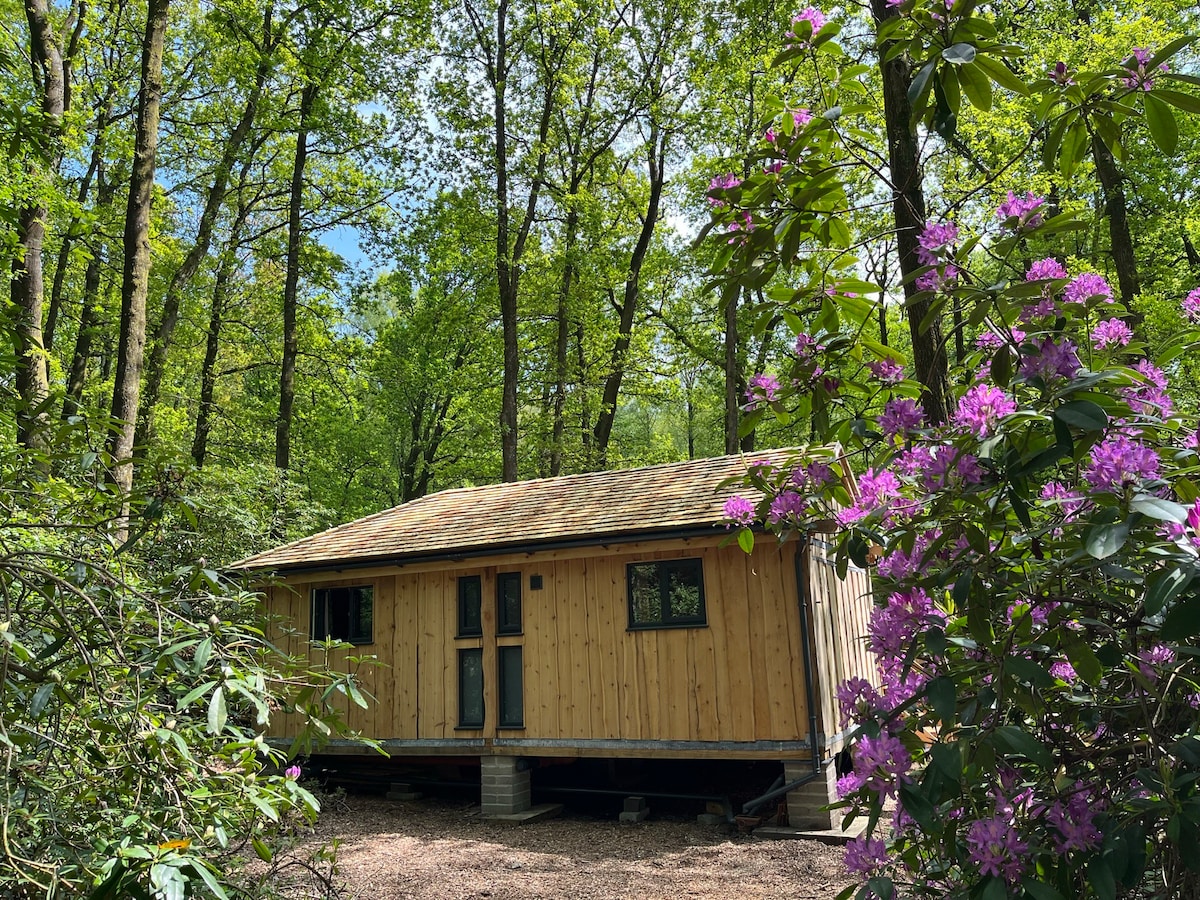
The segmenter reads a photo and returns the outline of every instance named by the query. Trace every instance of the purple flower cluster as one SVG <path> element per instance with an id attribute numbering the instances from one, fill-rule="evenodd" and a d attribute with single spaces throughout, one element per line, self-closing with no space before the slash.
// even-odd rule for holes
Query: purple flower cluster
<path id="1" fill-rule="evenodd" d="M 876 715 L 884 706 L 882 699 L 874 686 L 864 678 L 854 676 L 837 686 L 836 695 L 841 713 L 840 726 L 844 728 L 852 722 L 861 723 Z"/>
<path id="2" fill-rule="evenodd" d="M 1182 309 L 1188 320 L 1194 323 L 1200 322 L 1200 288 L 1196 288 L 1188 293 L 1182 303 Z"/>
<path id="3" fill-rule="evenodd" d="M 981 873 L 1002 878 L 1013 885 L 1025 871 L 1025 857 L 1029 850 L 1029 843 L 1022 839 L 1010 821 L 1001 815 L 973 822 L 968 830 L 966 840 L 971 861 L 976 865 Z"/>
<path id="4" fill-rule="evenodd" d="M 925 424 L 924 414 L 917 401 L 907 398 L 889 400 L 878 420 L 879 427 L 884 435 L 889 438 L 906 436 L 909 431 L 915 431 L 921 429 Z"/>
<path id="5" fill-rule="evenodd" d="M 1169 418 L 1173 411 L 1173 402 L 1167 393 L 1168 379 L 1164 372 L 1148 360 L 1142 359 L 1133 368 L 1145 379 L 1144 383 L 1123 388 L 1121 394 L 1133 412 L 1140 415 L 1156 416 L 1163 419 Z"/>
<path id="6" fill-rule="evenodd" d="M 996 350 L 1005 345 L 1019 345 L 1027 335 L 1023 330 L 1013 328 L 1010 332 L 1011 340 L 994 330 L 984 330 L 976 339 L 975 344 L 978 349 L 992 351 Z"/>
<path id="7" fill-rule="evenodd" d="M 803 362 L 808 362 L 815 358 L 815 354 L 824 350 L 824 346 L 818 343 L 815 338 L 804 332 L 797 334 L 794 342 L 793 351 L 799 360 Z"/>
<path id="8" fill-rule="evenodd" d="M 1032 264 L 1026 275 L 1026 281 L 1030 282 L 1068 278 L 1068 272 L 1059 261 L 1053 258 L 1045 258 Z"/>
<path id="9" fill-rule="evenodd" d="M 795 47 L 807 47 L 809 43 L 809 38 L 821 30 L 827 22 L 826 17 L 820 9 L 810 6 L 801 11 L 793 17 L 792 24 L 793 28 L 787 32 L 785 36 Z M 807 21 L 810 26 L 810 32 L 803 38 L 798 37 L 796 27 Z"/>
<path id="10" fill-rule="evenodd" d="M 1095 349 L 1102 350 L 1120 346 L 1127 346 L 1134 335 L 1129 326 L 1121 320 L 1116 318 L 1111 318 L 1098 323 L 1092 331 L 1092 339 Z"/>
<path id="11" fill-rule="evenodd" d="M 887 865 L 888 858 L 884 841 L 863 835 L 847 843 L 845 854 L 845 865 L 848 871 L 854 874 L 869 877 L 875 874 Z"/>
<path id="12" fill-rule="evenodd" d="M 779 399 L 780 383 L 773 375 L 759 373 L 751 377 L 746 390 L 746 399 L 751 410 L 760 402 L 773 403 Z"/>
<path id="13" fill-rule="evenodd" d="M 1131 439 L 1123 434 L 1116 434 L 1105 439 L 1093 448 L 1090 463 L 1084 473 L 1084 479 L 1096 490 L 1122 494 L 1126 487 L 1159 476 L 1159 458 L 1152 448 Z"/>
<path id="14" fill-rule="evenodd" d="M 887 358 L 869 363 L 867 367 L 875 377 L 885 385 L 897 384 L 904 379 L 904 369 L 900 363 L 890 358 Z"/>
<path id="15" fill-rule="evenodd" d="M 1053 677 L 1072 684 L 1076 680 L 1077 675 L 1071 663 L 1065 660 L 1060 660 L 1051 664 L 1049 668 L 1049 674 Z"/>
<path id="16" fill-rule="evenodd" d="M 725 502 L 723 510 L 724 516 L 730 523 L 729 528 L 733 525 L 748 526 L 754 522 L 756 513 L 755 506 L 749 499 L 736 495 L 731 497 Z"/>
<path id="17" fill-rule="evenodd" d="M 954 416 L 954 422 L 980 439 L 984 439 L 994 433 L 995 427 L 1000 419 L 1015 412 L 1017 408 L 1016 403 L 1002 390 L 991 385 L 979 384 L 971 388 L 961 397 Z"/>
<path id="18" fill-rule="evenodd" d="M 1046 820 L 1060 835 L 1053 840 L 1056 852 L 1087 851 L 1097 849 L 1103 837 L 1095 823 L 1096 818 L 1105 808 L 1104 799 L 1094 796 L 1092 791 L 1080 782 L 1076 782 L 1074 792 L 1065 801 L 1057 800 L 1046 809 Z"/>
<path id="19" fill-rule="evenodd" d="M 1123 85 L 1131 90 L 1150 91 L 1154 85 L 1153 71 L 1147 69 L 1154 55 L 1150 50 L 1143 48 L 1133 48 L 1131 52 L 1131 61 L 1127 61 L 1123 66 L 1129 74 L 1122 79 Z M 1157 67 L 1157 71 L 1165 72 L 1169 71 L 1169 66 L 1164 62 Z"/>
<path id="20" fill-rule="evenodd" d="M 1050 504 L 1061 508 L 1064 523 L 1073 522 L 1078 516 L 1086 502 L 1080 493 L 1070 489 L 1058 482 L 1052 481 L 1044 485 L 1040 493 L 1041 498 Z"/>
<path id="21" fill-rule="evenodd" d="M 1063 338 L 1059 343 L 1047 335 L 1032 353 L 1023 356 L 1019 371 L 1023 378 L 1041 378 L 1045 383 L 1056 377 L 1071 378 L 1077 374 L 1081 366 L 1075 347 L 1069 338 Z"/>
<path id="22" fill-rule="evenodd" d="M 919 275 L 915 283 L 919 290 L 937 291 L 951 287 L 957 283 L 958 269 L 953 263 L 945 260 L 958 236 L 958 228 L 952 223 L 928 223 L 918 239 L 917 257 L 922 266 L 933 266 L 938 267 Z"/>
<path id="23" fill-rule="evenodd" d="M 1138 655 L 1138 668 L 1142 675 L 1152 683 L 1156 683 L 1158 676 L 1157 669 L 1175 662 L 1176 658 L 1175 651 L 1163 643 L 1157 643 L 1146 650 L 1141 651 Z"/>
<path id="24" fill-rule="evenodd" d="M 1195 549 L 1200 549 L 1200 500 L 1197 500 L 1189 509 L 1184 523 L 1167 522 L 1164 526 L 1164 535 L 1168 540 L 1185 542 Z"/>
<path id="25" fill-rule="evenodd" d="M 1040 209 L 1045 203 L 1045 199 L 1027 191 L 1025 198 L 1017 197 L 1010 189 L 1007 193 L 1007 199 L 1001 203 L 996 212 L 1001 222 L 1018 230 L 1037 227 L 1043 223 L 1043 215 Z"/>
<path id="26" fill-rule="evenodd" d="M 1073 279 L 1066 287 L 1063 296 L 1064 302 L 1082 304 L 1095 297 L 1099 296 L 1107 303 L 1113 303 L 1113 292 L 1111 287 L 1103 277 L 1094 273 L 1083 273 Z"/>
<path id="27" fill-rule="evenodd" d="M 802 519 L 808 508 L 808 502 L 804 496 L 794 491 L 783 491 L 772 499 L 768 515 L 768 522 L 773 525 L 779 525 L 785 522 L 797 523 Z"/>
<path id="28" fill-rule="evenodd" d="M 853 757 L 853 771 L 837 781 L 839 794 L 851 793 L 865 787 L 881 797 L 895 795 L 899 782 L 912 767 L 912 759 L 903 742 L 890 733 L 884 732 L 876 738 L 864 735 L 855 746 Z"/>
<path id="29" fill-rule="evenodd" d="M 872 653 L 883 658 L 903 657 L 910 642 L 916 634 L 923 631 L 929 624 L 945 620 L 943 614 L 934 608 L 931 598 L 923 589 L 914 588 L 907 591 L 891 593 L 885 605 L 874 607 L 868 625 L 867 647 Z"/>
<path id="30" fill-rule="evenodd" d="M 708 202 L 714 208 L 724 208 L 727 204 L 725 200 L 718 197 L 711 196 L 713 192 L 731 190 L 740 186 L 743 181 L 732 173 L 728 173 L 711 179 L 708 188 L 709 195 Z"/>

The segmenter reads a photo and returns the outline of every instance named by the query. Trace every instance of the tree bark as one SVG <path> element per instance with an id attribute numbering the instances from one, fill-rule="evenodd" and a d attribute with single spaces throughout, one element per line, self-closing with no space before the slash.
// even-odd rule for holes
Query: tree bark
<path id="1" fill-rule="evenodd" d="M 552 430 L 549 474 L 552 478 L 561 474 L 565 431 L 565 412 L 568 374 L 569 342 L 570 337 L 569 300 L 574 274 L 574 253 L 578 223 L 578 211 L 573 200 L 565 222 L 564 265 L 556 312 L 555 377 L 552 412 Z M 575 183 L 570 195 L 573 199 L 578 187 Z"/>
<path id="2" fill-rule="evenodd" d="M 16 418 L 18 443 L 30 449 L 42 451 L 49 446 L 47 406 L 49 385 L 44 357 L 43 331 L 44 277 L 43 249 L 49 208 L 40 196 L 18 214 L 18 243 L 21 251 L 13 262 L 9 293 L 12 304 L 14 349 L 16 357 L 15 382 L 19 400 Z M 26 0 L 25 8 L 30 38 L 30 57 L 34 80 L 40 94 L 40 104 L 47 131 L 45 149 L 54 169 L 59 155 L 59 134 L 66 101 L 66 76 L 62 51 L 50 20 L 47 0 Z"/>
<path id="3" fill-rule="evenodd" d="M 1188 263 L 1194 273 L 1200 273 L 1200 253 L 1192 242 L 1186 229 L 1181 229 L 1181 234 L 1183 246 Z"/>
<path id="4" fill-rule="evenodd" d="M 217 363 L 225 309 L 227 305 L 230 283 L 235 269 L 240 229 L 237 223 L 231 233 L 229 246 L 222 255 L 214 281 L 206 339 L 206 348 L 201 373 L 201 386 L 191 455 L 197 467 L 202 468 L 206 461 L 213 418 Z"/>
<path id="5" fill-rule="evenodd" d="M 640 291 L 640 277 L 659 216 L 661 197 L 665 182 L 666 136 L 660 132 L 658 124 L 652 121 L 647 148 L 647 163 L 650 190 L 646 209 L 638 239 L 631 254 L 620 312 L 617 337 L 612 350 L 610 371 L 605 381 L 594 431 L 594 454 L 599 469 L 607 466 L 607 450 L 615 418 L 620 388 L 623 380 Z"/>
<path id="6" fill-rule="evenodd" d="M 295 372 L 298 352 L 297 313 L 302 231 L 301 217 L 303 205 L 304 172 L 308 150 L 307 145 L 311 124 L 311 115 L 318 93 L 318 86 L 314 81 L 304 84 L 301 96 L 289 204 L 286 271 L 283 298 L 283 350 L 280 376 L 279 407 L 276 431 L 276 447 L 275 462 L 277 469 L 286 470 L 290 467 L 290 435 L 295 393 Z"/>
<path id="7" fill-rule="evenodd" d="M 160 109 L 163 85 L 162 66 L 170 0 L 149 0 L 146 27 L 143 40 L 134 152 L 123 239 L 124 255 L 120 332 L 111 413 L 117 424 L 108 445 L 113 480 L 123 494 L 128 495 L 132 487 L 134 432 L 137 419 L 146 335 L 146 306 L 151 266 L 150 241 L 151 202 L 155 175 Z M 122 540 L 128 533 L 128 502 L 117 529 Z"/>
<path id="8" fill-rule="evenodd" d="M 1128 220 L 1127 202 L 1123 186 L 1124 177 L 1109 148 L 1097 137 L 1092 137 L 1092 153 L 1104 200 L 1104 210 L 1108 223 L 1111 253 L 1116 270 L 1121 298 L 1128 309 L 1132 310 L 1133 299 L 1140 293 L 1140 283 L 1132 237 Z"/>
<path id="9" fill-rule="evenodd" d="M 725 454 L 730 455 L 737 454 L 740 450 L 739 430 L 740 426 L 740 406 L 745 387 L 745 382 L 739 357 L 740 340 L 737 315 L 741 291 L 738 287 L 727 299 L 724 310 L 724 355 L 723 359 L 724 379 L 724 434 Z"/>
<path id="10" fill-rule="evenodd" d="M 885 42 L 879 50 L 892 193 L 900 272 L 905 281 L 904 288 L 916 376 L 923 386 L 922 403 L 929 422 L 935 425 L 947 422 L 949 410 L 948 362 L 940 322 L 937 317 L 923 330 L 922 323 L 929 315 L 932 302 L 927 299 L 916 299 L 917 289 L 911 277 L 921 266 L 917 257 L 918 241 L 927 221 L 917 135 L 912 123 L 912 109 L 908 99 L 911 71 L 907 57 L 902 54 L 888 60 L 887 56 L 894 42 Z M 871 0 L 872 13 L 878 26 L 899 12 L 884 0 Z"/>
<path id="11" fill-rule="evenodd" d="M 227 192 L 228 181 L 243 144 L 255 121 L 261 95 L 271 70 L 275 41 L 272 29 L 273 3 L 268 3 L 263 20 L 263 44 L 255 74 L 255 80 L 248 93 L 239 119 L 226 141 L 214 171 L 213 178 L 197 228 L 195 240 L 179 267 L 173 272 L 166 289 L 160 321 L 153 334 L 147 365 L 144 394 L 135 446 L 143 446 L 154 438 L 154 411 L 159 398 L 168 354 L 174 331 L 180 319 L 182 296 L 209 252 L 213 231 Z"/>

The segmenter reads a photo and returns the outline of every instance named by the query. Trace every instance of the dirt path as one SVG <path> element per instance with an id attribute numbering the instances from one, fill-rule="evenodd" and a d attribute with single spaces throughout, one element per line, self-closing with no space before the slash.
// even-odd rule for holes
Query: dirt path
<path id="1" fill-rule="evenodd" d="M 684 822 L 651 820 L 635 825 L 570 817 L 519 826 L 488 823 L 480 819 L 478 807 L 439 799 L 402 803 L 353 796 L 342 803 L 327 803 L 313 841 L 339 840 L 339 869 L 350 897 L 389 900 L 460 900 L 465 897 L 498 900 L 589 900 L 673 898 L 780 898 L 833 898 L 849 880 L 841 864 L 842 850 L 815 842 L 763 840 Z"/>

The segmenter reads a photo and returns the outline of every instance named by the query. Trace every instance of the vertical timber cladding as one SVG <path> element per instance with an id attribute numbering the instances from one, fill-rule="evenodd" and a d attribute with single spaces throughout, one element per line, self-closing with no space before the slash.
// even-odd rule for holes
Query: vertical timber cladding
<path id="1" fill-rule="evenodd" d="M 339 697 L 352 725 L 379 739 L 445 740 L 500 737 L 559 740 L 807 741 L 808 727 L 794 558 L 797 541 L 782 544 L 763 534 L 750 557 L 721 538 L 686 539 L 485 558 L 457 563 L 428 563 L 328 576 L 294 576 L 291 585 L 271 588 L 269 607 L 308 633 L 312 587 L 372 584 L 375 590 L 375 643 L 354 648 L 348 655 L 377 655 L 381 665 L 360 667 L 363 685 L 375 697 L 366 713 Z M 627 564 L 690 558 L 702 559 L 706 626 L 629 629 Z M 524 727 L 507 729 L 498 725 L 498 646 L 522 646 Z M 483 659 L 485 715 L 483 728 L 459 728 L 459 650 L 480 647 Z M 496 575 L 505 572 L 521 572 L 522 634 L 496 636 Z M 458 577 L 478 574 L 481 582 L 482 636 L 458 637 Z M 303 652 L 303 635 L 287 639 L 290 652 Z M 345 664 L 346 651 L 339 651 L 331 662 Z M 540 588 L 531 587 L 531 576 L 540 576 Z M 814 633 L 814 650 L 823 646 Z"/>

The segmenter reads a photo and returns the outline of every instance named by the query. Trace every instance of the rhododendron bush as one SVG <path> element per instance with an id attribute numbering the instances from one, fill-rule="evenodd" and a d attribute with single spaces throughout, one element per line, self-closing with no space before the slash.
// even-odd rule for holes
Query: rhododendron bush
<path id="1" fill-rule="evenodd" d="M 713 188 L 720 249 L 715 268 L 728 285 L 759 285 L 788 272 L 789 288 L 769 287 L 800 334 L 786 369 L 749 379 L 747 419 L 809 420 L 818 441 L 839 444 L 857 475 L 857 496 L 834 492 L 838 477 L 808 477 L 803 458 L 780 468 L 752 465 L 750 480 L 767 495 L 760 503 L 734 497 L 726 512 L 744 547 L 756 522 L 784 535 L 820 526 L 832 514 L 840 527 L 840 565 L 871 565 L 876 604 L 865 639 L 878 668 L 837 687 L 844 725 L 853 731 L 853 768 L 837 785 L 851 822 L 865 820 L 867 830 L 847 846 L 846 865 L 860 880 L 842 896 L 875 897 L 1179 897 L 1200 895 L 1200 629 L 1200 459 L 1195 417 L 1174 408 L 1170 381 L 1182 358 L 1199 348 L 1200 289 L 1178 298 L 1180 329 L 1166 344 L 1150 346 L 1102 273 L 1055 248 L 1057 236 L 1082 224 L 1019 185 L 1012 185 L 983 228 L 931 220 L 920 237 L 918 286 L 939 310 L 953 299 L 975 344 L 950 380 L 958 386 L 948 422 L 929 423 L 900 354 L 864 336 L 884 291 L 855 277 L 830 276 L 845 195 L 823 154 L 840 143 L 839 109 L 798 126 L 784 107 L 771 125 L 762 175 Z M 1089 81 L 1092 90 L 1149 92 L 1161 57 L 1140 49 L 1126 67 Z M 799 38 L 818 45 L 834 27 L 811 15 L 786 40 L 793 55 Z M 827 256 L 820 272 L 806 260 L 803 245 Z M 798 210 L 796 195 L 818 198 Z M 1076 84 L 1062 73 L 1048 85 Z"/>

